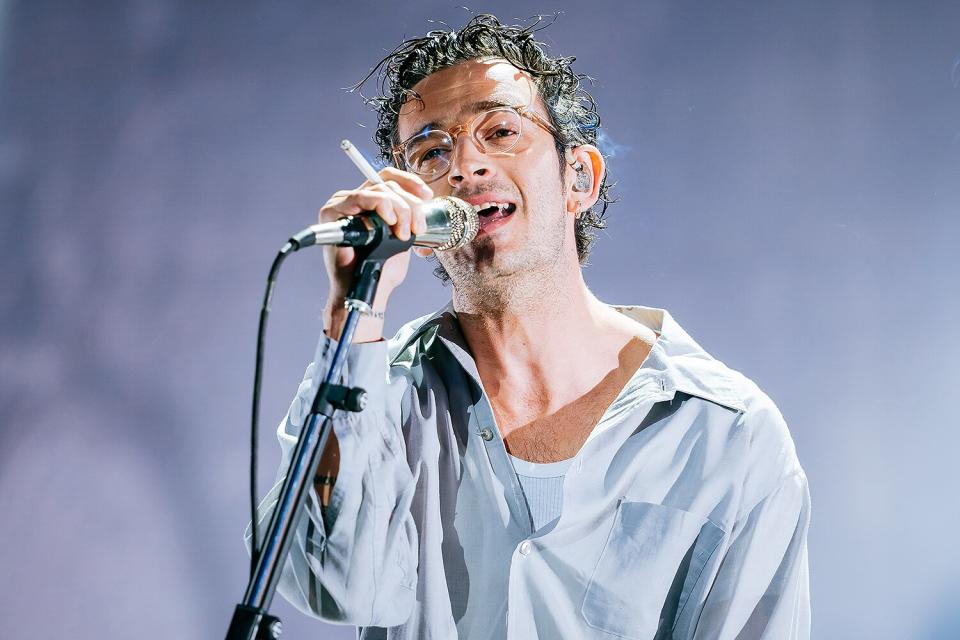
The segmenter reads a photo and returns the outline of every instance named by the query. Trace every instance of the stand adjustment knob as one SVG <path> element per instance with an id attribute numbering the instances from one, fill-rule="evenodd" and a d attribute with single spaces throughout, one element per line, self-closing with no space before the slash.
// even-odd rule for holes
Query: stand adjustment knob
<path id="1" fill-rule="evenodd" d="M 264 616 L 264 620 L 262 622 L 257 636 L 257 640 L 279 640 L 282 633 L 282 623 L 278 618 L 271 616 Z"/>
<path id="2" fill-rule="evenodd" d="M 331 409 L 337 409 L 352 412 L 360 412 L 366 407 L 368 397 L 367 392 L 361 387 L 348 387 L 340 385 L 330 385 L 325 398 L 325 402 L 321 402 L 320 395 L 315 399 L 314 412 L 329 416 L 333 415 Z"/>
<path id="3" fill-rule="evenodd" d="M 367 404 L 368 396 L 366 391 L 359 387 L 353 387 L 348 390 L 344 399 L 344 406 L 348 411 L 355 412 L 359 412 L 363 410 Z"/>

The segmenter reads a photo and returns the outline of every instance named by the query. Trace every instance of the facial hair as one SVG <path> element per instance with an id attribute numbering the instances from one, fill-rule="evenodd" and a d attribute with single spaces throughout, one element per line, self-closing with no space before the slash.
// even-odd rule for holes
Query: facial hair
<path id="1" fill-rule="evenodd" d="M 546 212 L 534 218 L 528 210 L 519 208 L 513 215 L 524 215 L 529 224 L 529 236 L 520 248 L 514 248 L 508 253 L 497 250 L 494 236 L 485 234 L 478 237 L 470 244 L 468 252 L 460 251 L 454 254 L 440 253 L 438 259 L 452 280 L 458 309 L 462 311 L 469 309 L 475 312 L 493 312 L 507 308 L 523 308 L 543 298 L 545 292 L 551 290 L 551 283 L 559 276 L 558 269 L 561 264 L 568 217 L 560 206 L 558 211 L 551 213 Z M 509 190 L 492 187 L 490 191 L 509 192 Z"/>

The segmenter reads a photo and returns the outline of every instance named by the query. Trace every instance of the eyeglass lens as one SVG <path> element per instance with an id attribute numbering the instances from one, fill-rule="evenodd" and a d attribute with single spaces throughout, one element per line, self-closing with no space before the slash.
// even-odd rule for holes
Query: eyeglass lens
<path id="1" fill-rule="evenodd" d="M 469 133 L 483 153 L 501 153 L 511 150 L 519 141 L 521 133 L 521 118 L 517 112 L 511 109 L 498 109 L 481 114 L 472 122 Z M 404 150 L 404 160 L 409 170 L 424 175 L 437 175 L 448 170 L 454 145 L 454 139 L 449 132 L 438 130 L 429 130 L 407 141 Z"/>

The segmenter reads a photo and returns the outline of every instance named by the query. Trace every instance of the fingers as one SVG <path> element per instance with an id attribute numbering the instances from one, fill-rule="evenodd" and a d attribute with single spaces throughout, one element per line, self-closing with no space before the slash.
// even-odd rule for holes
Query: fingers
<path id="1" fill-rule="evenodd" d="M 396 225 L 403 219 L 409 220 L 412 215 L 412 203 L 398 194 L 386 185 L 375 185 L 369 188 L 343 192 L 338 197 L 334 197 L 325 208 L 336 217 L 357 215 L 366 211 L 375 211 L 387 225 L 392 227 Z"/>
<path id="2" fill-rule="evenodd" d="M 357 215 L 366 211 L 375 211 L 388 226 L 396 237 L 402 240 L 408 240 L 412 234 L 423 234 L 427 229 L 421 205 L 425 199 L 432 197 L 433 191 L 418 176 L 392 168 L 386 168 L 379 173 L 386 181 L 382 183 L 374 184 L 367 181 L 360 188 L 349 191 L 340 191 L 334 194 L 320 212 L 320 221 L 329 221 L 345 216 Z"/>
<path id="3" fill-rule="evenodd" d="M 423 234 L 426 230 L 426 222 L 419 205 L 422 201 L 434 198 L 434 191 L 420 177 L 415 174 L 392 167 L 386 167 L 379 172 L 380 176 L 390 188 L 403 197 L 409 200 L 408 196 L 414 196 L 418 199 L 413 201 L 413 216 L 410 227 L 413 234 Z M 368 181 L 361 188 L 376 186 Z M 402 236 L 404 240 L 410 236 Z"/>
<path id="4" fill-rule="evenodd" d="M 380 177 L 387 182 L 392 181 L 401 186 L 403 190 L 419 197 L 424 200 L 431 199 L 434 195 L 433 191 L 418 175 L 392 167 L 386 167 L 379 172 Z M 361 188 L 368 187 L 374 185 L 369 181 L 365 181 Z"/>

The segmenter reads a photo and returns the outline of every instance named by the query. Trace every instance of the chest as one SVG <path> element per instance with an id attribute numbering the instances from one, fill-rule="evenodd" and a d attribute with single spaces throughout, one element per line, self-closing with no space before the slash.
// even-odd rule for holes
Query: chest
<path id="1" fill-rule="evenodd" d="M 632 339 L 617 354 L 616 365 L 592 376 L 574 378 L 576 387 L 562 381 L 537 384 L 512 383 L 495 374 L 489 376 L 490 381 L 485 380 L 485 388 L 497 390 L 488 397 L 509 454 L 531 462 L 548 463 L 568 459 L 576 455 L 594 428 L 649 353 L 650 344 L 639 339 Z"/>
<path id="2" fill-rule="evenodd" d="M 540 463 L 549 463 L 568 459 L 576 455 L 615 397 L 620 388 L 610 388 L 587 394 L 553 412 L 541 415 L 530 409 L 524 411 L 522 407 L 508 407 L 496 402 L 492 403 L 507 450 L 512 455 L 531 462 Z"/>

